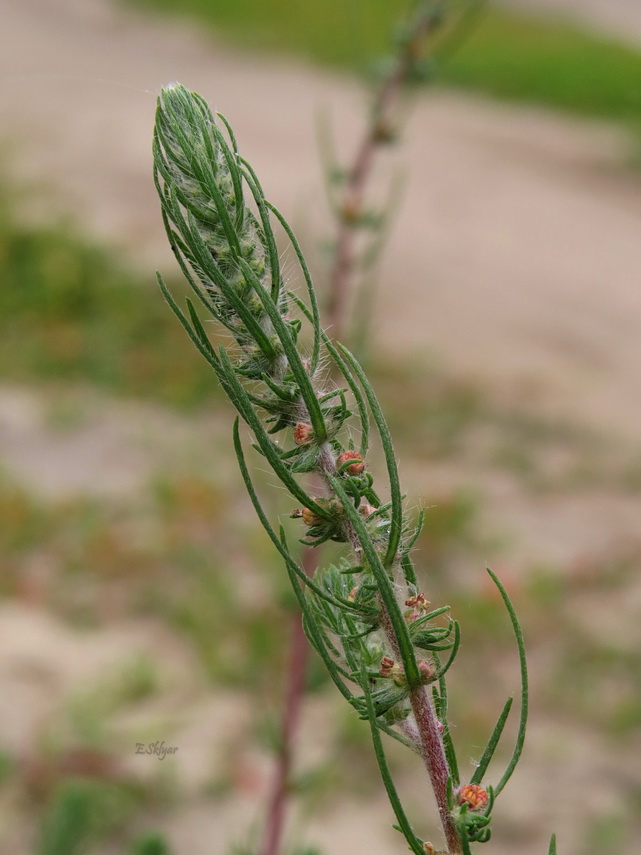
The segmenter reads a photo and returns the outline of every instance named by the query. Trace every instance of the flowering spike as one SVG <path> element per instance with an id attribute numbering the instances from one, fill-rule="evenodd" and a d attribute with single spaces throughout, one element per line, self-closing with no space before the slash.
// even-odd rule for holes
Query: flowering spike
<path id="1" fill-rule="evenodd" d="M 185 314 L 161 281 L 163 292 L 187 333 L 215 371 L 227 395 L 255 438 L 255 446 L 300 508 L 290 514 L 308 527 L 306 543 L 316 546 L 327 541 L 346 544 L 350 555 L 308 577 L 287 545 L 284 527 L 276 534 L 258 498 L 244 459 L 237 421 L 233 440 L 242 475 L 259 519 L 284 560 L 304 617 L 304 627 L 339 690 L 368 718 L 380 770 L 401 829 L 414 855 L 435 855 L 433 846 L 415 837 L 394 788 L 380 743 L 380 733 L 403 721 L 404 738 L 419 748 L 434 790 L 448 852 L 467 852 L 464 844 L 489 839 L 489 816 L 470 813 L 488 805 L 488 793 L 475 782 L 453 790 L 460 777 L 447 722 L 447 699 L 444 676 L 458 645 L 458 624 L 450 622 L 450 628 L 430 625 L 447 607 L 429 613 L 430 604 L 423 593 L 417 593 L 409 554 L 413 541 L 405 514 L 396 458 L 389 428 L 370 382 L 356 359 L 342 345 L 335 345 L 321 332 L 311 278 L 294 235 L 282 216 L 266 200 L 252 167 L 240 158 L 230 126 L 223 120 L 229 136 L 225 138 L 203 98 L 176 84 L 159 96 L 154 139 L 154 171 L 167 234 L 182 269 L 207 310 L 232 334 L 236 344 L 214 348 L 193 305 Z M 271 216 L 279 220 L 297 253 L 307 288 L 308 304 L 284 290 Z M 379 436 L 388 476 L 388 500 L 380 501 L 363 456 L 368 446 L 368 409 Z M 521 725 L 513 757 L 491 798 L 500 792 L 515 767 L 522 747 L 527 709 L 527 682 L 521 632 L 506 593 L 492 574 L 509 611 L 519 647 L 523 685 Z M 348 386 L 321 390 L 318 369 L 321 340 Z M 342 448 L 353 429 L 348 393 L 355 399 L 363 438 L 362 453 Z M 301 352 L 301 324 L 308 320 L 314 331 L 313 369 Z M 297 477 L 312 472 L 323 495 L 312 498 Z M 455 639 L 452 655 L 443 667 L 438 661 L 453 624 Z M 488 763 L 503 726 L 496 728 L 482 762 Z M 296 447 L 273 436 L 285 429 Z M 433 661 L 418 659 L 419 650 L 432 650 Z M 352 694 L 350 683 L 359 682 L 363 695 Z M 427 691 L 438 673 L 439 691 Z M 287 313 L 289 299 L 301 318 Z M 251 210 L 246 204 L 243 187 L 250 192 Z"/>
<path id="2" fill-rule="evenodd" d="M 244 200 L 242 189 L 242 163 L 237 153 L 230 148 L 205 101 L 178 83 L 162 90 L 158 99 L 154 145 L 155 174 L 169 233 L 176 233 L 171 241 L 184 269 L 189 266 L 195 274 L 194 282 L 204 301 L 234 336 L 241 350 L 239 365 L 247 376 L 259 379 L 263 373 L 278 379 L 284 372 L 286 364 L 272 325 L 266 317 L 263 302 L 256 293 L 256 287 L 271 292 L 276 284 L 278 292 L 282 282 L 272 282 L 269 260 L 271 239 Z M 282 299 L 279 307 L 283 317 L 288 309 Z M 244 263 L 252 275 L 251 282 L 243 271 Z"/>

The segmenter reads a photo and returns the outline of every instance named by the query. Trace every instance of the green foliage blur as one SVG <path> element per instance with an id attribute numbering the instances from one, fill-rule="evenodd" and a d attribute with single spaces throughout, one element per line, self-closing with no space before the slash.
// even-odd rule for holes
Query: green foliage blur
<path id="1" fill-rule="evenodd" d="M 439 83 L 470 89 L 496 97 L 570 111 L 582 115 L 635 122 L 641 121 L 641 51 L 581 27 L 560 17 L 553 18 L 520 11 L 512 11 L 473 1 L 451 5 L 455 8 L 471 7 L 474 11 L 456 36 L 446 24 L 442 36 L 435 40 L 436 54 L 433 71 Z M 134 5 L 172 15 L 186 16 L 207 24 L 213 32 L 250 51 L 273 52 L 299 56 L 322 65 L 363 73 L 371 72 L 378 61 L 392 50 L 390 34 L 398 30 L 398 22 L 415 4 L 382 0 L 327 0 L 302 3 L 297 0 L 216 0 L 127 0 Z"/>
<path id="2" fill-rule="evenodd" d="M 189 345 L 187 339 L 166 310 L 165 304 L 151 274 L 143 279 L 118 261 L 115 255 L 61 225 L 27 226 L 15 214 L 15 193 L 0 185 L 0 379 L 14 382 L 87 383 L 116 394 L 156 399 L 171 406 L 192 407 L 217 394 L 215 379 Z"/>

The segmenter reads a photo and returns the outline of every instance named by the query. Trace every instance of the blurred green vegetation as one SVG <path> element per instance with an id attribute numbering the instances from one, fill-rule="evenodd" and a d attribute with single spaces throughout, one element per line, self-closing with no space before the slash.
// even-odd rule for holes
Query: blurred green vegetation
<path id="1" fill-rule="evenodd" d="M 0 185 L 0 380 L 19 382 L 84 382 L 117 394 L 154 398 L 175 406 L 192 407 L 217 394 L 218 384 L 169 312 L 152 276 L 143 278 L 121 264 L 113 251 L 109 252 L 62 225 L 32 226 L 21 224 L 14 213 L 15 193 Z"/>
<path id="2" fill-rule="evenodd" d="M 272 675 L 279 667 L 286 638 L 280 629 L 292 599 L 278 560 L 252 520 L 237 519 L 228 506 L 238 498 L 223 494 L 216 485 L 192 476 L 179 476 L 152 485 L 137 501 L 108 502 L 86 497 L 43 502 L 10 481 L 0 479 L 0 554 L 3 566 L 0 596 L 39 602 L 77 627 L 92 627 L 130 615 L 156 615 L 190 641 L 212 682 L 244 688 L 273 685 Z M 101 705 L 106 693 L 115 704 L 122 698 L 143 697 L 154 690 L 156 678 L 148 663 L 131 663 L 131 669 L 79 708 L 80 714 Z M 46 579 L 31 571 L 46 554 Z M 253 568 L 261 567 L 259 578 Z M 243 584 L 237 582 L 242 572 Z"/>
<path id="3" fill-rule="evenodd" d="M 478 23 L 460 51 L 454 54 L 442 70 L 444 82 L 496 96 L 608 119 L 637 121 L 641 119 L 641 51 L 564 22 L 540 17 L 490 8 L 480 16 Z"/>
<path id="4" fill-rule="evenodd" d="M 475 12 L 463 39 L 451 38 L 456 50 L 444 49 L 449 43 L 448 29 L 444 29 L 442 60 L 436 59 L 433 67 L 439 82 L 501 97 L 608 119 L 641 121 L 641 51 L 558 18 L 502 9 L 487 5 L 479 12 Z M 321 64 L 361 73 L 370 71 L 378 58 L 391 50 L 391 35 L 398 29 L 398 20 L 413 5 L 409 2 L 391 3 L 386 0 L 328 0 L 304 3 L 292 0 L 180 0 L 128 0 L 135 5 L 165 13 L 195 18 L 244 49 L 297 55 Z"/>
<path id="5" fill-rule="evenodd" d="M 53 792 L 45 809 L 41 830 L 41 839 L 36 855 L 85 855 L 105 839 L 129 837 L 127 825 L 146 798 L 144 791 L 128 782 L 118 782 L 75 776 L 62 779 Z"/>

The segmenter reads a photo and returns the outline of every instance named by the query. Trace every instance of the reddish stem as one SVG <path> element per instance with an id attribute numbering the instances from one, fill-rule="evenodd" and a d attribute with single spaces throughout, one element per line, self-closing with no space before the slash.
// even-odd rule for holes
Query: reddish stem
<path id="1" fill-rule="evenodd" d="M 428 695 L 426 687 L 422 686 L 411 690 L 409 697 L 417 726 L 420 742 L 420 751 L 431 782 L 448 848 L 449 855 L 457 855 L 462 851 L 460 837 L 452 818 L 447 797 L 447 784 L 450 773 L 445 754 L 436 715 Z"/>
<path id="2" fill-rule="evenodd" d="M 450 855 L 460 855 L 462 849 L 461 839 L 454 823 L 448 803 L 447 792 L 447 784 L 450 774 L 436 714 L 429 697 L 426 686 L 418 686 L 410 689 L 409 698 L 415 720 L 419 750 L 430 779 L 447 845 L 447 850 Z M 400 650 L 394 629 L 385 605 L 379 599 L 381 611 L 381 623 L 397 661 L 401 659 Z"/>
<path id="3" fill-rule="evenodd" d="M 343 338 L 349 278 L 353 270 L 355 258 L 356 227 L 363 208 L 366 189 L 371 173 L 375 156 L 379 148 L 389 143 L 394 134 L 394 114 L 404 86 L 409 79 L 413 65 L 422 52 L 425 40 L 435 24 L 434 11 L 429 9 L 415 19 L 411 36 L 405 40 L 393 66 L 375 93 L 371 120 L 366 128 L 353 161 L 347 172 L 347 178 L 342 198 L 339 202 L 339 220 L 333 262 L 329 277 L 327 319 L 332 338 L 339 341 Z"/>
<path id="4" fill-rule="evenodd" d="M 289 651 L 290 655 L 287 671 L 287 682 L 282 721 L 278 757 L 268 801 L 266 822 L 262 847 L 261 851 L 262 855 L 276 855 L 280 852 L 285 823 L 295 741 L 299 728 L 307 667 L 309 659 L 310 647 L 304 632 L 300 615 L 297 611 L 291 618 Z M 302 556 L 302 566 L 308 577 L 314 575 L 318 562 L 317 554 L 312 547 L 307 547 Z"/>

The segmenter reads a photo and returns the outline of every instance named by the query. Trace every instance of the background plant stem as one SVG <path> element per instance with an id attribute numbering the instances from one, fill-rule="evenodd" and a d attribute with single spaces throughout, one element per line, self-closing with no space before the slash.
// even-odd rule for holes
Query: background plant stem
<path id="1" fill-rule="evenodd" d="M 289 657 L 279 743 L 278 756 L 270 789 L 261 855 L 278 855 L 282 850 L 282 843 L 285 825 L 296 739 L 300 725 L 307 670 L 311 649 L 303 629 L 301 617 L 297 609 L 290 619 L 289 639 Z M 305 547 L 302 556 L 302 566 L 308 577 L 314 576 L 319 560 L 319 552 L 312 547 Z"/>
<path id="2" fill-rule="evenodd" d="M 346 179 L 342 195 L 338 202 L 337 211 L 338 224 L 334 251 L 329 274 L 327 302 L 327 327 L 333 340 L 342 342 L 345 330 L 349 281 L 354 272 L 358 216 L 362 214 L 368 181 L 370 180 L 376 155 L 381 148 L 391 142 L 396 132 L 396 112 L 401 95 L 410 78 L 415 62 L 424 52 L 426 39 L 436 24 L 435 11 L 437 7 L 437 0 L 426 5 L 415 17 L 409 35 L 402 41 L 392 67 L 375 90 L 370 119 L 352 162 L 346 172 Z"/>

